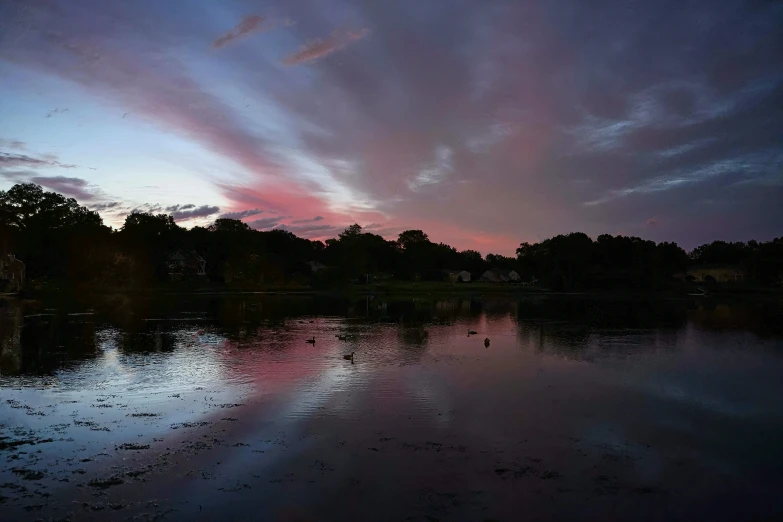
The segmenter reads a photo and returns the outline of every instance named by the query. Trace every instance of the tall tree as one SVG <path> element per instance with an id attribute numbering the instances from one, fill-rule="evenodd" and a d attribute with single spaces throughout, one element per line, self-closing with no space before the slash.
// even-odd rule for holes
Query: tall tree
<path id="1" fill-rule="evenodd" d="M 91 237 L 97 238 L 108 233 L 97 213 L 79 205 L 74 198 L 67 198 L 57 193 L 44 191 L 40 186 L 29 183 L 15 185 L 7 191 L 0 191 L 0 228 L 3 238 L 2 248 L 7 251 L 13 251 L 26 263 L 28 278 L 65 276 L 69 265 L 76 266 L 80 263 L 79 258 L 88 254 L 87 249 L 95 241 L 90 241 Z M 80 248 L 72 248 L 79 239 L 84 246 Z"/>
<path id="2" fill-rule="evenodd" d="M 154 278 L 160 281 L 165 281 L 168 277 L 168 264 L 170 255 L 184 246 L 185 235 L 183 230 L 179 227 L 170 215 L 133 212 L 127 216 L 120 232 L 120 238 L 125 247 L 135 259 L 140 272 L 139 277 Z"/>
<path id="3" fill-rule="evenodd" d="M 420 230 L 407 230 L 402 232 L 398 236 L 397 244 L 400 248 L 405 249 L 413 246 L 417 246 L 428 243 L 429 239 L 427 234 Z"/>

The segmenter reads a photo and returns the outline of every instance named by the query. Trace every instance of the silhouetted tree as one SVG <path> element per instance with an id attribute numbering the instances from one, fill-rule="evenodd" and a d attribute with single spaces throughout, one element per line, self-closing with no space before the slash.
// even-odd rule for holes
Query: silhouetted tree
<path id="1" fill-rule="evenodd" d="M 751 249 L 746 243 L 738 242 L 731 243 L 722 241 L 714 241 L 714 242 L 697 247 L 689 254 L 692 261 L 700 265 L 740 265 L 751 253 Z"/>
<path id="2" fill-rule="evenodd" d="M 7 191 L 0 191 L 0 229 L 4 243 L 3 247 L 6 252 L 14 252 L 26 265 L 28 279 L 42 277 L 63 277 L 67 275 L 69 265 L 74 266 L 81 262 L 92 252 L 87 238 L 100 236 L 109 233 L 97 213 L 79 205 L 73 198 L 67 198 L 57 193 L 44 191 L 39 185 L 26 183 L 15 185 Z M 82 248 L 74 248 L 79 244 Z"/>
<path id="3" fill-rule="evenodd" d="M 159 281 L 166 281 L 168 277 L 168 261 L 172 253 L 184 247 L 185 233 L 174 221 L 171 215 L 134 212 L 127 216 L 120 232 L 120 239 L 127 253 L 134 259 L 139 272 L 140 279 L 149 279 L 153 278 Z"/>
<path id="4" fill-rule="evenodd" d="M 422 245 L 428 243 L 429 241 L 427 234 L 420 230 L 406 230 L 398 235 L 397 245 L 402 249 L 405 249 L 417 245 Z"/>
<path id="5" fill-rule="evenodd" d="M 469 270 L 476 278 L 488 268 L 515 269 L 524 279 L 536 278 L 553 289 L 604 287 L 627 288 L 650 288 L 665 285 L 675 274 L 687 271 L 689 266 L 734 265 L 744 268 L 750 281 L 765 285 L 783 285 L 783 240 L 738 242 L 717 241 L 697 247 L 689 254 L 672 242 L 656 243 L 636 237 L 601 235 L 594 241 L 584 233 L 561 234 L 534 244 L 520 243 L 516 258 L 467 250 L 459 252 L 448 244 L 432 242 L 422 230 L 405 230 L 393 241 L 365 231 L 356 223 L 325 243 L 301 238 L 286 230 L 257 231 L 240 220 L 220 218 L 207 227 L 180 228 L 171 215 L 134 212 L 127 216 L 120 232 L 104 226 L 98 214 L 61 195 L 32 184 L 20 184 L 0 193 L 0 242 L 2 254 L 13 253 L 26 263 L 28 280 L 44 277 L 65 279 L 77 283 L 94 282 L 99 285 L 134 286 L 166 281 L 172 268 L 171 257 L 178 253 L 193 257 L 197 254 L 205 259 L 209 281 L 229 281 L 248 286 L 287 281 L 306 281 L 312 276 L 310 261 L 318 261 L 331 267 L 313 280 L 334 284 L 384 273 L 403 279 L 432 278 L 443 279 L 443 269 Z"/>
<path id="6" fill-rule="evenodd" d="M 453 268 L 469 271 L 474 279 L 480 277 L 489 267 L 489 265 L 478 251 L 472 250 L 466 250 L 459 253 L 460 259 L 459 264 Z"/>
<path id="7" fill-rule="evenodd" d="M 750 241 L 746 243 L 717 241 L 697 247 L 689 255 L 691 261 L 698 266 L 726 265 L 739 267 L 745 269 L 748 279 L 752 282 L 764 285 L 783 285 L 783 238 L 776 238 L 771 241 L 765 242 Z"/>
<path id="8" fill-rule="evenodd" d="M 671 277 L 675 273 L 686 270 L 688 262 L 686 252 L 674 243 L 661 243 L 657 245 L 653 242 L 636 237 L 601 235 L 594 242 L 582 232 L 554 237 L 535 244 L 522 243 L 517 250 L 520 269 L 523 275 L 537 277 L 553 288 L 604 287 L 619 287 L 623 288 L 652 287 Z"/>

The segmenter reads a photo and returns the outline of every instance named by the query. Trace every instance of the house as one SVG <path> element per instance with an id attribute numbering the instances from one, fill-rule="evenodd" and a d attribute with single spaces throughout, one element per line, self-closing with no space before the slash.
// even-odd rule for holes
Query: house
<path id="1" fill-rule="evenodd" d="M 180 249 L 169 255 L 167 266 L 169 277 L 174 280 L 194 276 L 206 276 L 206 262 L 198 253 L 193 250 L 182 250 Z"/>
<path id="2" fill-rule="evenodd" d="M 9 254 L 5 256 L 0 256 L 0 285 L 4 287 L 7 291 L 14 292 L 18 292 L 23 286 L 25 278 L 25 264 L 20 260 L 15 258 L 15 254 Z"/>
<path id="3" fill-rule="evenodd" d="M 687 274 L 686 279 L 690 279 L 696 282 L 710 282 L 712 281 L 720 283 L 735 282 L 743 282 L 746 277 L 746 272 L 742 267 L 728 265 L 724 266 L 719 266 L 715 265 L 711 266 L 706 265 L 693 268 Z"/>
<path id="4" fill-rule="evenodd" d="M 471 276 L 470 272 L 463 270 L 449 270 L 446 274 L 448 281 L 453 283 L 462 282 L 471 282 Z"/>
<path id="5" fill-rule="evenodd" d="M 519 282 L 521 279 L 518 273 L 514 270 L 502 269 L 491 269 L 484 272 L 480 278 L 481 281 L 486 282 Z"/>

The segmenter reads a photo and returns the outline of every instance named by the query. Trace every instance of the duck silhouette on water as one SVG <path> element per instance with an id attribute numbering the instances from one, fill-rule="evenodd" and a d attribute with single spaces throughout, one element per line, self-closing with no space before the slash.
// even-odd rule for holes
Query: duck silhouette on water
<path id="1" fill-rule="evenodd" d="M 344 355 L 343 356 L 344 359 L 346 360 L 350 360 L 353 362 L 355 352 L 351 352 L 350 354 Z"/>
<path id="2" fill-rule="evenodd" d="M 489 338 L 485 338 L 484 343 L 485 347 L 489 347 L 490 343 L 490 339 Z"/>
<path id="3" fill-rule="evenodd" d="M 468 336 L 472 335 L 476 335 L 477 333 L 477 331 L 469 329 L 468 330 Z"/>
<path id="4" fill-rule="evenodd" d="M 315 344 L 315 337 L 311 338 L 313 339 L 306 339 L 305 342 L 309 344 Z"/>

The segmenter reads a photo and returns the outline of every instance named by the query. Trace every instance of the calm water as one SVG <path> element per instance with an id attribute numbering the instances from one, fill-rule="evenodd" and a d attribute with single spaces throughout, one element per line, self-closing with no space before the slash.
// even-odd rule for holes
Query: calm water
<path id="1" fill-rule="evenodd" d="M 425 298 L 397 301 L 258 296 L 164 296 L 151 300 L 117 299 L 92 305 L 3 302 L 0 315 L 0 519 L 128 519 L 213 520 L 219 518 L 258 520 L 614 520 L 773 519 L 783 515 L 783 309 L 778 304 L 728 304 L 709 301 L 597 301 L 580 298 L 452 300 Z M 353 363 L 342 356 L 355 351 Z"/>

